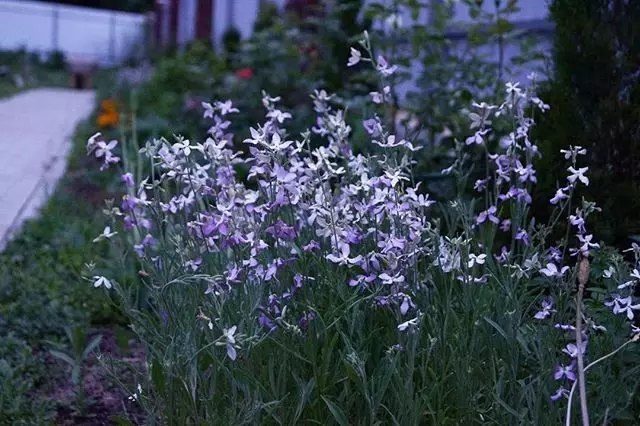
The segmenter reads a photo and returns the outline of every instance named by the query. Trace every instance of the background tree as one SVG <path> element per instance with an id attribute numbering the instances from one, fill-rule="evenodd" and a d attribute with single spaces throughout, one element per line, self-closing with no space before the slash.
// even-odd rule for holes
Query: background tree
<path id="1" fill-rule="evenodd" d="M 588 166 L 591 183 L 584 195 L 598 202 L 603 210 L 595 229 L 597 237 L 611 243 L 628 246 L 630 234 L 640 234 L 640 26 L 640 2 L 621 0 L 553 0 L 550 4 L 550 13 L 556 28 L 553 49 L 553 75 L 541 95 L 553 108 L 539 120 L 539 137 L 542 141 L 542 152 L 546 154 L 540 162 L 540 178 L 545 190 L 539 193 L 552 194 L 557 181 L 563 186 L 565 170 L 561 168 L 562 160 L 559 150 L 570 145 L 581 145 L 589 150 Z M 546 200 L 539 200 L 539 205 Z"/>

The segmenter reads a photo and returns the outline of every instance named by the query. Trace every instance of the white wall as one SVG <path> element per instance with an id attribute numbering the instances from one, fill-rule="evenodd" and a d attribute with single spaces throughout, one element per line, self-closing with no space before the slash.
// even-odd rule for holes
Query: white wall
<path id="1" fill-rule="evenodd" d="M 239 30 L 244 40 L 251 35 L 256 18 L 257 18 L 259 6 L 259 0 L 215 0 L 215 6 L 213 14 L 214 30 L 214 43 L 217 47 L 221 45 L 222 37 L 229 26 L 229 7 L 233 8 L 231 15 L 233 18 L 233 25 Z M 270 0 L 282 9 L 286 3 L 286 0 Z"/>
<path id="2" fill-rule="evenodd" d="M 95 61 L 103 65 L 117 63 L 128 57 L 134 50 L 143 46 L 144 40 L 146 16 L 142 15 L 122 12 L 108 11 L 80 7 L 43 3 L 27 0 L 0 0 L 0 49 L 6 50 L 23 48 L 45 54 L 59 49 L 69 57 Z"/>

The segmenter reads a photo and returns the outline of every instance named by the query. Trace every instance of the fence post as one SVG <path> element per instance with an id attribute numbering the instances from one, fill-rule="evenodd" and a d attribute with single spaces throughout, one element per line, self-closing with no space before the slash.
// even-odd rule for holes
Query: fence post
<path id="1" fill-rule="evenodd" d="M 59 49 L 59 8 L 58 4 L 53 6 L 52 23 L 52 52 L 57 52 Z"/>

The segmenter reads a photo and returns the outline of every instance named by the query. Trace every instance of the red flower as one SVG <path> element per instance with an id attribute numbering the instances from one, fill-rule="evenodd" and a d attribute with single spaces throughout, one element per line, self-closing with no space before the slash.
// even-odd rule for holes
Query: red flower
<path id="1" fill-rule="evenodd" d="M 241 79 L 249 79 L 253 77 L 253 73 L 252 69 L 247 67 L 239 70 L 235 73 L 238 78 Z"/>

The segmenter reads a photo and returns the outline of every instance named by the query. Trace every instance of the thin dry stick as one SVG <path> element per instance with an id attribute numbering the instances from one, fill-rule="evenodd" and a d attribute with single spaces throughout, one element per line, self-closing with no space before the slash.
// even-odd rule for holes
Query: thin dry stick
<path id="1" fill-rule="evenodd" d="M 589 426 L 589 418 L 586 395 L 585 372 L 582 348 L 582 302 L 584 289 L 589 277 L 590 270 L 590 266 L 588 258 L 588 254 L 582 254 L 581 257 L 578 270 L 578 278 L 579 284 L 576 299 L 576 338 L 577 350 L 578 376 L 578 381 L 580 396 L 580 403 L 583 426 Z"/>
<path id="2" fill-rule="evenodd" d="M 613 356 L 622 350 L 628 345 L 640 341 L 640 334 L 635 334 L 632 338 L 623 344 L 613 351 L 605 355 L 586 366 L 584 370 L 586 372 L 601 362 Z M 565 426 L 571 426 L 571 409 L 573 398 L 575 392 L 576 386 L 576 382 L 574 382 L 572 386 L 569 394 L 567 408 L 566 419 Z"/>

